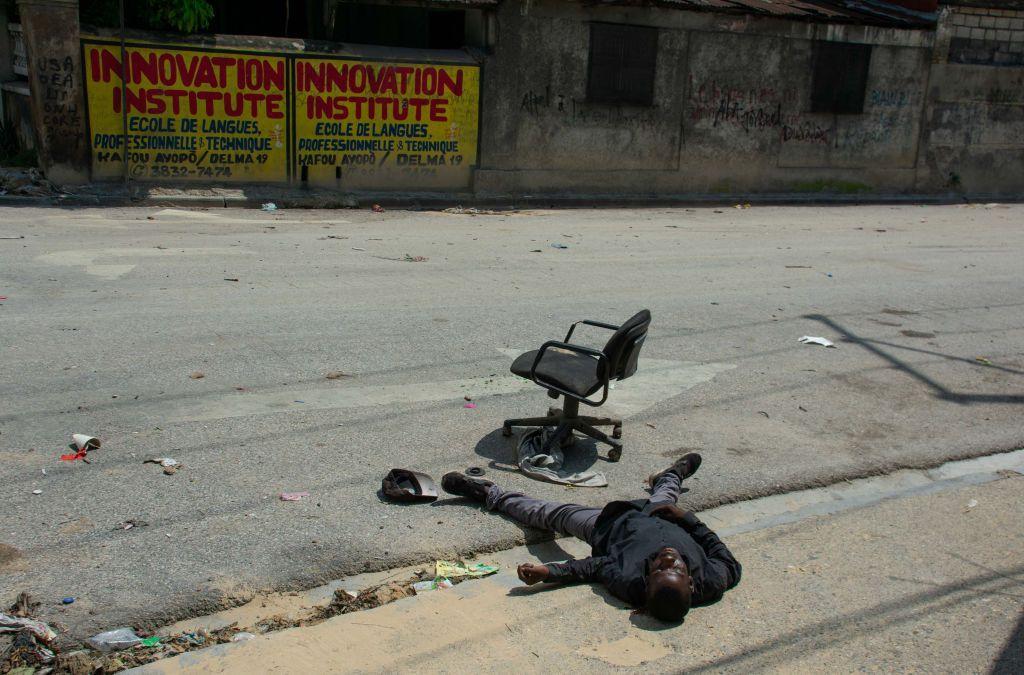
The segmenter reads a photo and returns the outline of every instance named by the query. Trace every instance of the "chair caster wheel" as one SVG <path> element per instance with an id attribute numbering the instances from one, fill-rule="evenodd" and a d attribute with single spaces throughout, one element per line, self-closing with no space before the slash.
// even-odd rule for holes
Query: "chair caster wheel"
<path id="1" fill-rule="evenodd" d="M 622 426 L 614 426 L 612 432 L 612 438 L 616 439 L 620 439 L 622 435 Z"/>
<path id="2" fill-rule="evenodd" d="M 611 462 L 617 462 L 621 459 L 622 449 L 621 447 L 612 447 L 608 452 L 608 460 Z"/>
<path id="3" fill-rule="evenodd" d="M 549 417 L 554 417 L 561 416 L 562 410 L 558 408 L 554 407 L 549 407 L 547 413 Z"/>
<path id="4" fill-rule="evenodd" d="M 512 435 L 512 430 L 510 426 L 503 426 L 502 430 L 502 434 L 504 437 L 508 437 Z"/>

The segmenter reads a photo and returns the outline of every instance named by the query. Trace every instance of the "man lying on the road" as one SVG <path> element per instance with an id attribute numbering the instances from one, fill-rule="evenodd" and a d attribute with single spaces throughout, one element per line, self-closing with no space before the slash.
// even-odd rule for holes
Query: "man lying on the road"
<path id="1" fill-rule="evenodd" d="M 541 564 L 525 563 L 518 567 L 519 578 L 529 585 L 541 582 L 600 581 L 617 597 L 661 620 L 677 622 L 683 618 L 691 607 L 712 604 L 740 581 L 741 567 L 720 539 L 691 512 L 684 512 L 675 505 L 681 489 L 681 481 L 695 473 L 701 462 L 701 456 L 691 452 L 667 469 L 650 477 L 651 499 L 611 502 L 602 509 L 533 499 L 520 493 L 504 491 L 492 482 L 452 472 L 442 476 L 442 486 L 445 491 L 484 503 L 488 509 L 499 511 L 526 525 L 577 537 L 592 546 L 592 557 L 560 563 Z"/>

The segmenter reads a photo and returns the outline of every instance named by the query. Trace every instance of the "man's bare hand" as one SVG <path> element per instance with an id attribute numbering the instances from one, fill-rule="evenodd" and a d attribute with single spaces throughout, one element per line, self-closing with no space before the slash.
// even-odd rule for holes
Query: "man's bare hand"
<path id="1" fill-rule="evenodd" d="M 519 565 L 517 569 L 518 576 L 526 585 L 532 585 L 546 580 L 550 573 L 548 567 L 544 565 L 531 563 L 524 563 Z"/>
<path id="2" fill-rule="evenodd" d="M 664 504 L 656 507 L 651 510 L 650 515 L 656 517 L 681 525 L 686 514 L 686 512 L 674 505 L 670 504 Z"/>

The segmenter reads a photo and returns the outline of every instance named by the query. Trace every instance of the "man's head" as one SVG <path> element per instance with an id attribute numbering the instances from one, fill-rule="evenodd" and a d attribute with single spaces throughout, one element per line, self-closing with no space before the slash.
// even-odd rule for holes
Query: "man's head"
<path id="1" fill-rule="evenodd" d="M 677 622 L 682 620 L 690 608 L 693 588 L 688 569 L 679 552 L 670 546 L 659 550 L 652 559 L 647 577 L 647 600 L 645 608 L 652 616 L 666 622 Z"/>

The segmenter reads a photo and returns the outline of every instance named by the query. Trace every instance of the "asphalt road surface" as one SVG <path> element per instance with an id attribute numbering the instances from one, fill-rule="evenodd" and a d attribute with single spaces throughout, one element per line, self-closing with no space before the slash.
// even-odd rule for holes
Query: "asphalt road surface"
<path id="1" fill-rule="evenodd" d="M 42 601 L 41 618 L 61 621 L 72 638 L 117 625 L 153 626 L 244 600 L 257 590 L 306 587 L 352 573 L 522 544 L 523 530 L 456 499 L 416 506 L 385 505 L 376 495 L 383 473 L 398 465 L 440 474 L 476 464 L 501 483 L 548 498 L 594 504 L 640 494 L 643 478 L 689 448 L 706 458 L 688 506 L 695 508 L 891 470 L 1024 446 L 1024 229 L 1024 206 L 966 205 L 531 211 L 484 215 L 417 212 L 7 208 L 0 209 L 0 534 L 0 602 L 26 590 Z M 623 461 L 607 463 L 604 450 L 582 440 L 572 453 L 573 466 L 603 470 L 610 487 L 578 490 L 533 481 L 511 471 L 515 444 L 499 434 L 503 418 L 543 414 L 550 401 L 540 388 L 509 375 L 510 355 L 562 337 L 570 322 L 586 317 L 619 322 L 644 306 L 655 316 L 636 377 L 615 388 L 605 409 L 625 414 Z M 59 461 L 75 431 L 103 439 L 88 463 Z M 173 476 L 144 460 L 171 456 L 183 465 Z M 798 343 L 803 335 L 827 337 L 836 349 Z M 300 502 L 280 501 L 281 492 L 309 492 Z M 604 336 L 595 331 L 579 337 L 598 346 Z"/>

